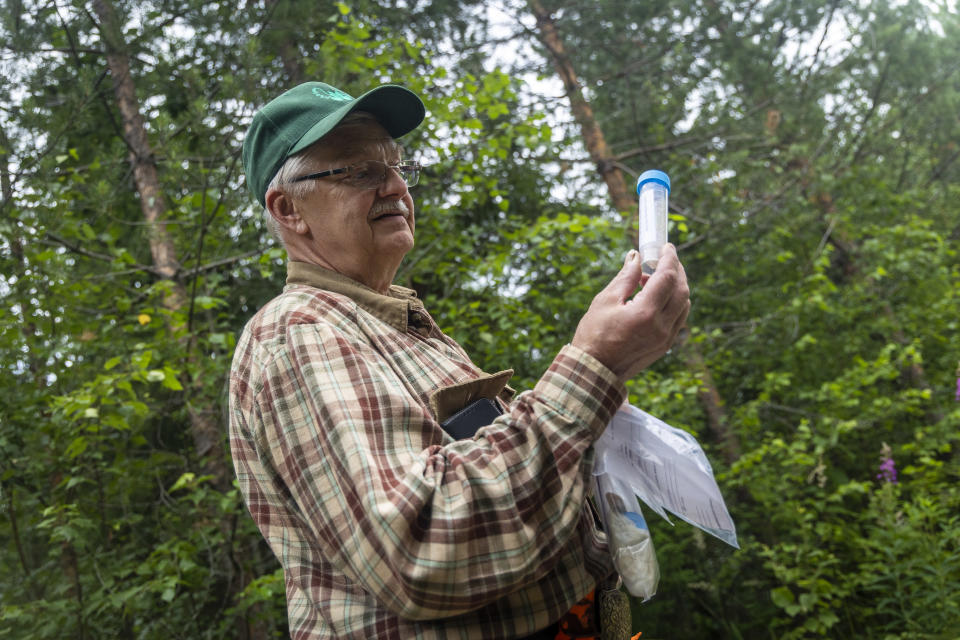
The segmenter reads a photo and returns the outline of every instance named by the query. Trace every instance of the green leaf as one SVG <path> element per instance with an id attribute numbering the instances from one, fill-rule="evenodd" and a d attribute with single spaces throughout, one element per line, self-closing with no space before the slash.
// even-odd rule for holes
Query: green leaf
<path id="1" fill-rule="evenodd" d="M 196 475 L 191 472 L 187 472 L 180 475 L 180 476 L 170 488 L 168 491 L 172 493 L 180 489 L 192 486 L 196 479 Z"/>
<path id="2" fill-rule="evenodd" d="M 783 608 L 794 603 L 795 597 L 791 590 L 787 586 L 782 586 L 774 589 L 770 592 L 773 603 L 779 607 Z"/>
<path id="3" fill-rule="evenodd" d="M 200 309 L 205 310 L 225 306 L 226 302 L 221 299 L 208 296 L 198 296 L 194 298 L 195 305 Z"/>
<path id="4" fill-rule="evenodd" d="M 71 458 L 75 458 L 82 454 L 86 451 L 88 444 L 87 438 L 81 436 L 74 439 L 68 446 L 65 451 L 66 455 Z"/>
<path id="5" fill-rule="evenodd" d="M 166 367 L 164 370 L 163 386 L 174 391 L 182 391 L 183 389 L 182 384 L 178 381 L 176 372 Z"/>

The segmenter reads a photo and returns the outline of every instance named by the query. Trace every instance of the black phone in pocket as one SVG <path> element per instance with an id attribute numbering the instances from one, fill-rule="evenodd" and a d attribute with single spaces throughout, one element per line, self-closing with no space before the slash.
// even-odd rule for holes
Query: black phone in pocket
<path id="1" fill-rule="evenodd" d="M 455 439 L 462 439 L 471 438 L 480 427 L 490 425 L 495 418 L 502 414 L 499 404 L 494 400 L 487 398 L 479 398 L 440 423 L 442 428 Z"/>

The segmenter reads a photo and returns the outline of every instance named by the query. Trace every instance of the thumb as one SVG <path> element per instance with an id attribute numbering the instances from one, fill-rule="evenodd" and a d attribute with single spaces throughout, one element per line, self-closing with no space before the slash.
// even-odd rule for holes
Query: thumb
<path id="1" fill-rule="evenodd" d="M 615 299 L 622 304 L 632 297 L 641 283 L 643 276 L 640 257 L 636 250 L 631 250 L 627 255 L 623 267 L 604 289 L 604 294 Z"/>

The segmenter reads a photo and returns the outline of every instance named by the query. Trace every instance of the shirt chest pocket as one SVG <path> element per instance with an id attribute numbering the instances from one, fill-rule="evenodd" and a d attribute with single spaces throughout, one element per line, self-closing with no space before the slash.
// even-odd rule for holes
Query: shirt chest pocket
<path id="1" fill-rule="evenodd" d="M 506 370 L 491 374 L 483 373 L 477 378 L 439 388 L 431 393 L 429 399 L 430 408 L 435 418 L 453 438 L 470 437 L 477 428 L 491 422 L 494 417 L 502 411 L 512 398 L 515 392 L 506 384 L 513 374 L 513 370 Z"/>

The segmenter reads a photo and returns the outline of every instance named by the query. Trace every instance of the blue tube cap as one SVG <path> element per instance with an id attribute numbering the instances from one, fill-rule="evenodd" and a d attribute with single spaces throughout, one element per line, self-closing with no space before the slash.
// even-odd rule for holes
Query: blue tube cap
<path id="1" fill-rule="evenodd" d="M 665 172 L 657 170 L 648 170 L 640 175 L 637 182 L 637 192 L 639 195 L 642 185 L 648 182 L 653 182 L 658 183 L 666 187 L 667 191 L 670 192 L 670 180 L 668 176 Z"/>

